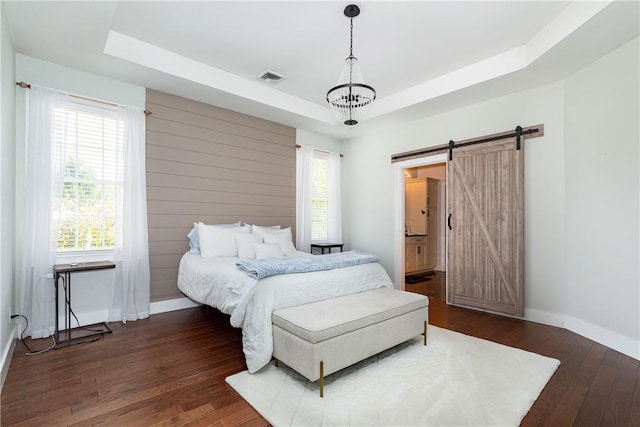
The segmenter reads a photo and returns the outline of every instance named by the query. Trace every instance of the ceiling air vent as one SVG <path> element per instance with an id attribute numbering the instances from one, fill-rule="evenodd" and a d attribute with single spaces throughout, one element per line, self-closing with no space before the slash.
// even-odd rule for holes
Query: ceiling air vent
<path id="1" fill-rule="evenodd" d="M 286 76 L 282 74 L 267 69 L 258 76 L 258 79 L 263 81 L 272 85 L 276 85 L 277 84 L 283 80 L 286 79 Z"/>

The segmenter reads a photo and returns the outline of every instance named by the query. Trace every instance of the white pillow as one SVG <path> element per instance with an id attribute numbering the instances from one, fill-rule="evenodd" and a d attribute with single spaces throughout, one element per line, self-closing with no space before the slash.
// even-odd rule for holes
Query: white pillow
<path id="1" fill-rule="evenodd" d="M 291 228 L 290 227 L 280 230 L 270 230 L 269 232 L 265 232 L 262 237 L 263 237 L 264 243 L 275 243 L 279 245 L 282 252 L 284 256 L 290 256 L 295 255 L 296 251 L 295 247 L 292 242 L 292 237 Z"/>
<path id="2" fill-rule="evenodd" d="M 242 227 L 226 228 L 213 225 L 207 225 L 202 223 L 198 223 L 198 230 L 201 256 L 205 258 L 220 257 L 234 257 L 238 255 L 235 237 L 235 233 L 249 233 L 249 227 L 244 226 Z"/>
<path id="3" fill-rule="evenodd" d="M 244 233 L 236 233 L 235 238 L 237 247 L 238 257 L 241 259 L 251 259 L 256 258 L 255 249 L 254 251 L 253 243 L 262 243 L 263 239 L 260 235 L 256 234 Z"/>
<path id="4" fill-rule="evenodd" d="M 255 254 L 255 259 L 276 258 L 281 258 L 284 256 L 280 248 L 279 244 L 275 243 L 253 243 Z"/>
<path id="5" fill-rule="evenodd" d="M 191 231 L 187 235 L 189 243 L 190 249 L 189 253 L 200 254 L 199 238 L 198 231 L 198 223 L 193 223 L 193 227 Z M 212 224 L 214 225 L 227 228 L 240 227 L 241 225 L 241 221 L 237 221 L 236 223 L 226 224 Z"/>
<path id="6" fill-rule="evenodd" d="M 266 232 L 268 232 L 281 229 L 281 225 L 265 226 L 251 225 L 251 232 L 254 233 L 259 234 L 263 234 Z"/>

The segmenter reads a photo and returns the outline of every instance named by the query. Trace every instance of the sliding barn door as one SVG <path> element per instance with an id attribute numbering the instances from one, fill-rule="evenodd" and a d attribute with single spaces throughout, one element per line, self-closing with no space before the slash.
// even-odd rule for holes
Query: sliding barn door
<path id="1" fill-rule="evenodd" d="M 523 221 L 524 211 L 524 149 L 516 150 L 514 138 L 499 141 L 458 148 L 453 151 L 453 160 L 449 160 L 447 173 L 448 193 L 449 223 L 447 228 L 448 238 L 447 294 L 449 303 L 483 309 L 524 317 L 524 225 Z"/>

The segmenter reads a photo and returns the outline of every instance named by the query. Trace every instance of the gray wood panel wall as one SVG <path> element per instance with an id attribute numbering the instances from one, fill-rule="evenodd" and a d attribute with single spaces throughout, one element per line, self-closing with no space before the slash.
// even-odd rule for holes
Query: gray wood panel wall
<path id="1" fill-rule="evenodd" d="M 151 302 L 182 297 L 176 283 L 180 258 L 189 249 L 186 236 L 196 221 L 209 224 L 228 223 L 240 220 L 250 224 L 291 226 L 294 232 L 296 211 L 295 194 L 296 176 L 296 132 L 294 128 L 153 90 L 146 90 L 146 108 L 152 111 L 146 122 L 146 163 L 149 245 L 151 277 Z"/>

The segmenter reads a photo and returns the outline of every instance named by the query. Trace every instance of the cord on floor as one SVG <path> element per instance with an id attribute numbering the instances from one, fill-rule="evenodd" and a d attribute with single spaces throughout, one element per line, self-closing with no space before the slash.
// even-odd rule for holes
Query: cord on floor
<path id="1" fill-rule="evenodd" d="M 28 356 L 40 354 L 52 349 L 56 346 L 55 335 L 50 335 L 53 341 L 52 345 L 46 348 L 41 350 L 33 351 L 27 344 L 23 336 L 24 332 L 28 329 L 28 320 L 26 316 L 18 314 L 15 315 L 11 315 L 11 319 L 19 317 L 23 318 L 25 320 L 26 324 L 24 328 L 20 334 L 20 339 L 23 344 L 27 349 L 29 351 L 25 354 Z"/>

